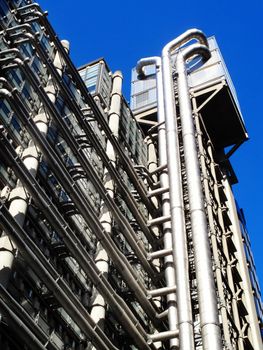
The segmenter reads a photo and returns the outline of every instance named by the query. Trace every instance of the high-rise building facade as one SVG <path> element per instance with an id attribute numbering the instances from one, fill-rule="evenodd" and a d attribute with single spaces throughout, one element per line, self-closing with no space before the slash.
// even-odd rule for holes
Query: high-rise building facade
<path id="1" fill-rule="evenodd" d="M 0 348 L 6 350 L 34 349 L 161 350 L 190 349 L 261 350 L 260 324 L 262 313 L 259 289 L 243 212 L 235 202 L 231 187 L 237 180 L 228 158 L 247 137 L 246 131 L 234 90 L 214 38 L 207 40 L 199 30 L 189 30 L 165 48 L 162 56 L 141 60 L 133 73 L 131 109 L 122 94 L 122 76 L 119 71 L 112 73 L 103 57 L 76 70 L 69 57 L 69 43 L 59 39 L 39 5 L 27 0 L 0 0 L 0 47 L 0 174 L 1 194 L 0 219 Z"/>

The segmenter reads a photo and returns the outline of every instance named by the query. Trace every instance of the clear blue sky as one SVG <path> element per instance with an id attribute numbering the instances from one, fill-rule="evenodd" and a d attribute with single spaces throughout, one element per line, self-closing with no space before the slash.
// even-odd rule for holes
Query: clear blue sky
<path id="1" fill-rule="evenodd" d="M 263 102 L 262 73 L 262 60 L 263 50 L 262 39 L 263 33 L 262 24 L 263 4 L 262 0 L 255 0 L 248 2 L 244 0 L 196 1 L 191 0 L 185 1 L 166 0 L 157 2 L 141 0 L 126 1 L 114 0 L 109 1 L 69 0 L 39 0 L 41 7 L 49 12 L 49 19 L 61 39 L 68 39 L 71 44 L 71 56 L 74 62 L 78 66 L 101 57 L 106 59 L 112 71 L 121 70 L 124 76 L 124 90 L 127 98 L 129 98 L 131 68 L 135 65 L 138 59 L 149 56 L 160 55 L 162 47 L 169 41 L 189 28 L 195 27 L 204 31 L 208 36 L 215 35 L 236 89 L 250 139 L 232 157 L 232 163 L 240 183 L 235 186 L 235 193 L 240 206 L 244 208 L 259 280 L 263 289 L 262 246 L 263 200 L 263 118 L 261 106 Z"/>

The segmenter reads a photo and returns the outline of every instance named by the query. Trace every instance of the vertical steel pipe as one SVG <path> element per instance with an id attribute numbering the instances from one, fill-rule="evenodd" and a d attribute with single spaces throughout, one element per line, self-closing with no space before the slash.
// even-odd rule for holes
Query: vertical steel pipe
<path id="1" fill-rule="evenodd" d="M 109 125 L 114 136 L 118 139 L 121 103 L 122 95 L 121 96 L 122 82 L 122 75 L 120 71 L 113 74 L 113 81 L 109 114 Z M 94 292 L 91 314 L 92 318 L 103 330 L 106 311 L 106 303 L 104 298 L 96 289 Z M 99 271 L 107 276 L 109 269 L 109 257 L 106 251 L 99 241 L 98 243 L 95 261 Z M 104 200 L 101 206 L 100 217 L 100 221 L 106 233 L 111 237 L 112 231 L 112 223 L 113 225 L 112 215 Z M 114 199 L 114 181 L 110 175 L 108 170 L 106 167 L 104 173 L 104 185 L 110 198 Z M 116 166 L 116 153 L 110 141 L 108 139 L 106 146 L 106 153 L 114 167 Z"/>
<path id="2" fill-rule="evenodd" d="M 160 57 L 150 57 L 139 60 L 136 68 L 139 75 L 143 75 L 143 67 L 154 64 L 156 68 L 157 96 L 157 102 L 158 108 L 157 115 L 159 127 L 158 128 L 158 139 L 159 167 L 164 167 L 167 163 L 166 143 L 165 126 L 164 100 L 163 91 L 162 65 Z M 167 295 L 168 321 L 170 331 L 175 331 L 178 327 L 176 293 L 171 293 Z M 176 285 L 175 266 L 172 254 L 165 256 L 164 261 L 165 271 L 165 278 L 167 286 L 171 287 Z M 163 223 L 164 245 L 164 249 L 171 249 L 173 245 L 172 240 L 171 221 Z M 169 192 L 167 192 L 162 194 L 162 216 L 170 216 L 170 203 Z M 161 188 L 169 187 L 169 180 L 167 170 L 163 169 L 160 175 L 160 182 Z M 179 343 L 178 337 L 170 339 L 170 350 L 178 349 Z"/>
<path id="3" fill-rule="evenodd" d="M 193 327 L 189 280 L 188 254 L 187 247 L 183 197 L 182 191 L 181 166 L 177 134 L 176 115 L 173 81 L 172 79 L 171 52 L 180 46 L 194 39 L 206 45 L 207 40 L 204 34 L 199 30 L 195 29 L 191 29 L 181 35 L 167 44 L 162 51 L 163 92 L 164 94 L 165 119 L 166 125 L 167 159 L 170 190 L 170 199 L 172 227 L 173 247 L 173 255 L 176 267 L 177 296 L 178 312 L 180 350 L 190 350 L 194 349 Z"/>
<path id="4" fill-rule="evenodd" d="M 208 235 L 208 231 L 206 215 L 204 207 L 204 197 L 202 188 L 200 168 L 196 143 L 195 132 L 192 110 L 187 77 L 187 73 L 185 61 L 194 55 L 201 55 L 204 60 L 210 59 L 210 52 L 206 45 L 194 44 L 177 53 L 176 63 L 178 94 L 184 151 L 184 155 L 187 179 L 187 188 L 188 188 L 192 235 L 194 250 L 194 257 L 195 261 L 200 318 L 203 347 L 206 350 L 222 350 L 221 332 L 219 322 L 215 284 L 212 267 L 212 261 L 210 243 Z"/>

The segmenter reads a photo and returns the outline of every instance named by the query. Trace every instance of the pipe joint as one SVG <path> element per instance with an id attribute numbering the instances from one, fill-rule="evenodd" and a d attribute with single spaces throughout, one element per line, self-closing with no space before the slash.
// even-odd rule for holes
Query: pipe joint
<path id="1" fill-rule="evenodd" d="M 121 71 L 117 70 L 119 71 L 115 71 L 112 76 L 113 80 L 115 78 L 118 78 L 123 79 L 123 75 Z"/>
<path id="2" fill-rule="evenodd" d="M 181 51 L 178 55 L 180 57 L 182 54 L 182 58 L 185 60 L 189 59 L 190 58 L 194 55 L 201 55 L 204 61 L 206 61 L 211 57 L 211 53 L 208 47 L 208 46 L 201 44 L 196 43 L 188 47 Z"/>
<path id="3" fill-rule="evenodd" d="M 9 90 L 5 89 L 0 89 L 0 94 L 1 96 L 11 98 L 12 96 L 12 94 Z"/>
<path id="4" fill-rule="evenodd" d="M 41 113 L 37 115 L 33 118 L 33 119 L 36 124 L 39 123 L 49 124 L 48 123 L 48 118 L 46 113 Z"/>
<path id="5" fill-rule="evenodd" d="M 30 158 L 32 157 L 36 159 L 40 158 L 39 157 L 39 155 L 35 146 L 31 146 L 27 148 L 26 148 L 23 153 L 22 156 L 22 160 L 23 160 L 30 157 Z"/>
<path id="6" fill-rule="evenodd" d="M 194 28 L 195 29 L 190 29 L 185 32 L 178 37 L 171 41 L 167 44 L 165 46 L 163 49 L 162 54 L 163 57 L 169 57 L 172 50 L 174 50 L 180 46 L 181 46 L 189 42 L 194 39 L 198 41 L 202 44 L 206 46 L 208 46 L 208 42 L 206 37 L 204 33 L 198 29 Z"/>
<path id="7" fill-rule="evenodd" d="M 20 200 L 26 202 L 24 203 L 28 203 L 28 199 L 29 199 L 28 195 L 24 188 L 20 186 L 15 188 L 10 192 L 9 201 L 10 203 L 15 200 Z"/>
<path id="8" fill-rule="evenodd" d="M 155 65 L 156 69 L 159 69 L 161 66 L 161 58 L 157 56 L 152 56 L 154 57 L 143 58 L 138 61 L 136 66 L 136 70 L 138 74 L 138 76 L 142 79 L 146 77 L 144 70 L 145 67 L 151 65 Z"/>

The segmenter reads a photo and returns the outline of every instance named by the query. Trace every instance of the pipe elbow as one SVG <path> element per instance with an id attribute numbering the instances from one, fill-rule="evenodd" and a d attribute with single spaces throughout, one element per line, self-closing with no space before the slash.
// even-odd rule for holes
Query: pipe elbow
<path id="1" fill-rule="evenodd" d="M 136 66 L 136 70 L 137 74 L 143 78 L 145 77 L 145 73 L 143 69 L 145 67 L 151 65 L 155 65 L 157 68 L 161 66 L 161 58 L 157 56 L 152 56 L 154 57 L 143 58 L 138 61 Z"/>
<path id="2" fill-rule="evenodd" d="M 65 51 L 68 53 L 70 48 L 70 44 L 68 40 L 63 39 L 62 41 L 61 39 L 61 43 Z"/>
<path id="3" fill-rule="evenodd" d="M 182 51 L 182 56 L 184 60 L 191 58 L 194 55 L 200 55 L 205 63 L 211 56 L 211 53 L 209 49 L 206 45 L 196 43 L 188 47 Z"/>
<path id="4" fill-rule="evenodd" d="M 17 88 L 12 86 L 9 81 L 5 78 L 4 77 L 0 77 L 0 83 L 3 87 L 1 88 L 4 90 L 6 90 L 10 92 L 10 95 L 5 95 L 9 97 L 13 94 L 12 93 L 17 91 Z"/>
<path id="5" fill-rule="evenodd" d="M 8 90 L 4 88 L 3 88 L 1 89 L 0 90 L 0 94 L 1 96 L 10 98 L 12 95 L 12 93 Z"/>
<path id="6" fill-rule="evenodd" d="M 1 52 L 1 54 L 12 53 L 20 54 L 18 53 L 20 53 L 19 49 L 15 48 L 11 48 L 13 49 L 9 49 Z"/>
<path id="7" fill-rule="evenodd" d="M 31 33 L 24 33 L 24 36 L 30 40 L 30 41 L 34 41 L 35 40 L 35 36 Z"/>
<path id="8" fill-rule="evenodd" d="M 0 83 L 5 84 L 7 84 L 7 79 L 3 77 L 0 77 Z"/>
<path id="9" fill-rule="evenodd" d="M 188 31 L 187 30 L 188 34 L 187 36 L 189 36 L 190 40 L 193 39 L 194 39 L 198 40 L 200 44 L 207 46 L 208 46 L 208 43 L 207 38 L 203 31 L 200 30 L 196 28 L 193 28 Z"/>
<path id="10" fill-rule="evenodd" d="M 13 61 L 19 65 L 19 66 L 23 66 L 25 62 L 20 58 L 16 57 L 16 59 L 15 57 Z"/>
<path id="11" fill-rule="evenodd" d="M 32 28 L 30 24 L 29 23 L 25 23 L 21 25 L 19 25 L 20 29 L 21 27 L 27 29 L 31 32 L 32 32 Z"/>
<path id="12" fill-rule="evenodd" d="M 204 45 L 208 47 L 208 42 L 206 37 L 204 33 L 200 30 L 196 28 L 193 28 L 188 30 L 182 34 L 165 45 L 162 51 L 162 56 L 165 57 L 169 56 L 171 50 L 174 50 L 179 47 L 187 43 L 192 40 L 196 39 L 199 43 Z"/>
<path id="13" fill-rule="evenodd" d="M 41 10 L 40 5 L 38 3 L 34 2 L 34 3 L 29 4 L 22 7 L 18 8 L 18 10 L 23 10 L 27 9 L 36 8 L 40 10 Z"/>
<path id="14" fill-rule="evenodd" d="M 7 30 L 11 31 L 15 29 L 21 29 L 21 28 L 26 30 L 27 31 L 23 31 L 23 35 L 30 38 L 32 37 L 34 39 L 37 34 L 39 34 L 39 32 L 35 32 L 33 31 L 31 26 L 29 25 L 31 24 L 25 23 L 24 24 L 16 26 L 17 27 L 12 27 L 9 29 Z"/>
<path id="15" fill-rule="evenodd" d="M 40 11 L 36 11 L 33 13 L 39 17 L 39 18 L 44 17 L 46 17 L 48 14 L 48 12 L 46 11 L 43 12 L 39 10 Z"/>

